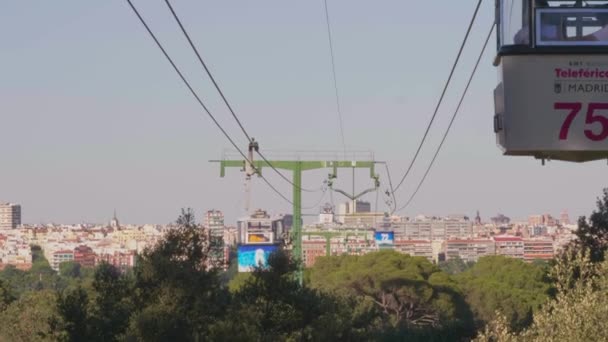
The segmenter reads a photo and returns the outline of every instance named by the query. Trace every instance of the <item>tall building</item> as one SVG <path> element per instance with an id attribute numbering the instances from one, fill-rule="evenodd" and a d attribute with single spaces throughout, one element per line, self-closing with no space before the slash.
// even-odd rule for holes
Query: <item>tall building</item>
<path id="1" fill-rule="evenodd" d="M 204 221 L 204 226 L 209 229 L 209 231 L 212 236 L 223 237 L 225 225 L 223 212 L 219 210 L 212 209 L 212 210 L 207 211 Z"/>
<path id="2" fill-rule="evenodd" d="M 5 229 L 14 229 L 21 225 L 21 206 L 17 204 L 7 203 L 0 203 L 0 230 Z"/>
<path id="3" fill-rule="evenodd" d="M 479 210 L 477 210 L 475 219 L 474 221 L 475 225 L 481 225 L 482 223 Z"/>
<path id="4" fill-rule="evenodd" d="M 371 206 L 370 202 L 360 201 L 355 201 L 355 206 L 353 211 L 353 203 L 351 201 L 342 203 L 338 207 L 338 221 L 342 223 L 346 223 L 346 216 L 351 215 L 363 213 L 371 213 Z"/>
<path id="5" fill-rule="evenodd" d="M 567 210 L 563 210 L 560 215 L 560 224 L 565 225 L 569 225 L 570 223 L 569 215 Z"/>
<path id="6" fill-rule="evenodd" d="M 274 244 L 282 242 L 286 237 L 287 232 L 283 225 L 283 217 L 270 217 L 265 210 L 258 209 L 250 216 L 237 221 L 238 237 L 238 243 L 243 244 Z"/>
<path id="7" fill-rule="evenodd" d="M 116 214 L 116 210 L 114 210 L 114 214 L 113 217 L 110 222 L 110 227 L 117 230 L 120 229 L 120 224 Z"/>

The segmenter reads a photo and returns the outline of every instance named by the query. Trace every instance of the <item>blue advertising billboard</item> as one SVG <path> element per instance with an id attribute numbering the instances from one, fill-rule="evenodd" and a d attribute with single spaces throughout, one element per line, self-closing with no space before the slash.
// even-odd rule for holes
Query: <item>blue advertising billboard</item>
<path id="1" fill-rule="evenodd" d="M 238 261 L 238 272 L 252 272 L 254 268 L 259 266 L 264 267 L 268 267 L 268 259 L 271 253 L 272 253 L 278 249 L 278 245 L 239 245 L 237 249 Z"/>
<path id="2" fill-rule="evenodd" d="M 377 246 L 382 246 L 393 245 L 394 243 L 394 232 L 392 231 L 376 231 L 375 234 L 375 242 Z"/>

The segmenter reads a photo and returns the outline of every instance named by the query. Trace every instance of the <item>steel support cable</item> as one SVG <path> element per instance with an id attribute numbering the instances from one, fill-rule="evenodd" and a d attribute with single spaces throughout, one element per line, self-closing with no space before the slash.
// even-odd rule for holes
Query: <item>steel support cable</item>
<path id="1" fill-rule="evenodd" d="M 151 30 L 137 9 L 130 0 L 126 0 L 131 8 L 145 28 L 146 30 L 154 41 L 180 78 L 200 105 L 231 144 L 239 153 L 243 158 L 251 164 L 251 163 L 247 157 L 213 115 L 209 110 L 196 92 L 172 59 L 163 46 Z M 294 204 L 290 200 L 281 193 L 262 176 L 261 176 L 271 189 L 290 204 Z"/>
<path id="2" fill-rule="evenodd" d="M 248 141 L 252 141 L 251 137 L 247 132 L 230 104 L 213 76 L 210 71 L 190 37 L 178 16 L 174 10 L 169 0 L 164 0 L 173 16 L 187 40 L 207 74 L 225 103 L 233 117 L 238 124 L 245 136 L 247 137 Z"/>
<path id="3" fill-rule="evenodd" d="M 374 212 L 377 213 L 378 213 L 378 205 L 379 193 L 378 189 L 375 190 L 376 194 L 375 205 Z M 374 218 L 374 224 L 376 227 L 377 229 L 377 220 L 375 216 Z"/>
<path id="4" fill-rule="evenodd" d="M 327 0 L 324 0 L 324 5 L 326 18 L 326 22 L 330 52 L 332 72 L 334 84 L 336 103 L 337 112 L 339 120 L 339 125 L 341 137 L 345 158 L 347 153 L 346 151 L 346 147 L 344 131 L 342 114 L 341 110 L 339 94 L 336 71 L 335 64 L 335 59 L 331 29 L 330 19 L 328 7 Z"/>
<path id="5" fill-rule="evenodd" d="M 459 111 L 475 74 L 485 51 L 492 34 L 495 27 L 495 22 L 491 28 L 486 39 L 469 79 L 458 104 L 454 112 L 448 127 L 445 132 L 441 141 L 435 153 L 422 178 L 414 192 L 410 197 L 404 206 L 395 211 L 397 212 L 402 210 L 406 208 L 412 201 L 420 189 L 428 175 L 445 141 Z"/>
<path id="6" fill-rule="evenodd" d="M 390 188 L 390 194 L 387 195 L 392 196 L 393 200 L 393 208 L 388 207 L 391 209 L 391 216 L 396 210 L 397 206 L 397 202 L 395 194 L 395 190 L 394 190 L 391 176 L 390 171 L 388 165 L 388 163 L 384 163 Z"/>
<path id="7" fill-rule="evenodd" d="M 483 0 L 478 0 L 478 2 L 470 22 L 456 58 L 454 62 L 448 78 L 445 84 L 439 100 L 436 105 L 434 112 L 427 126 L 426 130 L 413 158 L 410 163 L 404 175 L 396 187 L 394 191 L 398 190 L 404 182 L 407 177 L 410 173 L 413 166 L 416 161 L 418 156 L 425 141 L 436 116 L 444 98 L 452 78 L 465 46 L 475 21 L 481 4 Z"/>
<path id="8" fill-rule="evenodd" d="M 293 206 L 295 204 L 285 196 L 277 189 L 263 176 L 261 176 L 261 177 L 266 184 L 276 193 L 284 200 Z"/>
<path id="9" fill-rule="evenodd" d="M 173 7 L 169 0 L 164 0 L 181 30 L 205 71 L 208 76 L 235 120 L 248 140 L 252 143 L 252 139 L 242 124 L 232 107 L 207 66 L 198 50 Z M 262 154 L 258 152 L 267 164 L 282 178 L 292 185 L 299 188 L 298 186 L 296 185 L 270 163 Z M 319 190 L 313 190 L 300 188 L 301 191 L 311 192 L 315 192 Z"/>
<path id="10" fill-rule="evenodd" d="M 302 207 L 302 210 L 310 210 L 315 208 L 319 206 L 325 197 L 327 192 L 327 189 L 324 189 L 319 200 L 313 205 L 311 206 Z"/>

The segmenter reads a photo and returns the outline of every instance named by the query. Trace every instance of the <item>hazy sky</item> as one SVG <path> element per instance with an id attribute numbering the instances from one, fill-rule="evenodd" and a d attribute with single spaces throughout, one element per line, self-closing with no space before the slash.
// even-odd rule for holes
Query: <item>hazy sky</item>
<path id="1" fill-rule="evenodd" d="M 203 113 L 123 0 L 0 1 L 0 200 L 22 203 L 24 222 L 106 222 L 115 208 L 124 223 L 166 223 L 174 220 L 182 207 L 193 207 L 200 214 L 211 207 L 225 210 L 229 224 L 243 213 L 243 176 L 238 169 L 229 170 L 226 178 L 219 178 L 219 166 L 207 161 L 219 158 L 229 143 Z M 262 149 L 305 150 L 341 150 L 341 146 L 331 74 L 323 1 L 248 0 L 198 1 L 174 0 L 173 4 L 250 134 L 259 139 Z M 376 159 L 388 161 L 395 182 L 404 173 L 426 126 L 477 1 L 329 0 L 346 142 L 349 148 L 374 151 Z M 496 47 L 490 47 L 445 147 L 418 196 L 403 215 L 463 213 L 473 215 L 478 208 L 485 219 L 499 212 L 517 218 L 546 211 L 555 215 L 567 208 L 572 218 L 590 213 L 608 178 L 606 161 L 582 164 L 552 162 L 545 166 L 531 158 L 501 156 L 492 129 L 492 93 L 498 73 L 491 63 Z M 208 81 L 162 0 L 133 0 L 216 116 L 245 149 L 246 141 Z M 398 203 L 403 204 L 419 180 L 442 135 L 493 18 L 493 1 L 485 1 L 452 87 L 415 169 L 398 194 Z M 291 211 L 290 207 L 256 179 L 253 190 L 253 203 L 274 213 Z M 327 170 L 305 173 L 305 187 L 320 187 Z M 283 193 L 291 195 L 290 185 L 268 170 L 264 173 Z M 372 186 L 364 171 L 357 174 L 358 190 Z M 350 188 L 350 173 L 341 173 L 336 187 Z M 320 194 L 304 194 L 304 206 L 316 203 Z M 375 204 L 374 193 L 365 198 Z M 380 195 L 379 209 L 386 208 Z M 387 177 L 381 168 L 382 182 Z"/>

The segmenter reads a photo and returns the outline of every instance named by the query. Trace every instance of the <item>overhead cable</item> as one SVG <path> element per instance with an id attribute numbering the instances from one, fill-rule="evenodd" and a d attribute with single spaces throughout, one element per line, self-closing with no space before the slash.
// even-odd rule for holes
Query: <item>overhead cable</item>
<path id="1" fill-rule="evenodd" d="M 420 189 L 428 175 L 444 143 L 463 102 L 473 78 L 477 70 L 483 55 L 490 39 L 493 31 L 495 27 L 495 23 L 493 23 L 475 65 L 473 70 L 469 78 L 466 86 L 461 97 L 456 109 L 453 114 L 449 125 L 444 134 L 440 144 L 436 150 L 434 155 L 424 174 L 417 187 L 404 206 L 395 211 L 400 211 L 406 208 L 412 201 Z"/>
<path id="2" fill-rule="evenodd" d="M 246 137 L 251 143 L 252 139 L 242 124 L 232 107 L 221 89 L 203 59 L 196 46 L 193 42 L 191 38 L 169 0 L 165 0 L 165 2 L 184 35 L 189 43 L 190 46 L 196 55 L 199 61 L 218 92 L 222 98 L 224 102 Z M 310 192 L 317 192 L 317 190 L 304 189 L 295 184 L 273 165 L 258 151 L 258 153 L 267 164 L 270 167 L 282 178 L 293 186 L 299 188 L 303 191 Z"/>
<path id="3" fill-rule="evenodd" d="M 386 173 L 387 171 L 387 177 L 389 182 L 390 190 L 389 196 L 392 196 L 393 202 L 393 207 L 391 211 L 391 215 L 394 213 L 397 207 L 397 202 L 394 188 L 393 187 L 392 179 L 388 165 L 388 163 L 385 163 Z"/>
<path id="4" fill-rule="evenodd" d="M 139 12 L 130 0 L 126 0 L 131 8 L 161 51 L 180 78 L 184 83 L 200 105 L 231 144 L 247 162 L 252 163 L 238 146 L 232 138 L 220 124 L 209 110 L 175 63 L 169 55 L 163 46 L 151 30 L 148 25 Z M 262 176 L 261 176 L 271 189 L 290 204 L 294 204 L 290 200 L 281 193 Z"/>
<path id="5" fill-rule="evenodd" d="M 195 53 L 198 59 L 201 64 L 220 95 L 231 113 L 233 117 L 238 124 L 248 141 L 252 141 L 250 136 L 239 119 L 235 112 L 222 91 L 219 86 L 200 54 L 178 16 L 169 1 L 170 0 L 164 0 L 173 16 L 187 40 L 189 44 Z"/>
<path id="6" fill-rule="evenodd" d="M 451 70 L 440 97 L 437 103 L 433 114 L 428 124 L 422 139 L 417 149 L 415 154 L 408 167 L 407 170 L 396 187 L 394 191 L 397 191 L 402 185 L 409 174 L 417 158 L 426 139 L 443 100 L 450 83 L 467 41 L 474 23 L 476 19 L 480 6 L 483 0 L 478 0 L 478 2 L 468 27 L 464 38 L 459 49 L 457 56 L 454 62 Z"/>
<path id="7" fill-rule="evenodd" d="M 322 193 L 319 199 L 314 205 L 308 206 L 304 206 L 303 205 L 302 210 L 310 210 L 318 207 L 324 199 L 327 192 L 327 188 L 324 188 Z"/>
<path id="8" fill-rule="evenodd" d="M 344 155 L 346 156 L 346 147 L 344 130 L 343 123 L 338 86 L 335 64 L 335 58 L 334 54 L 333 41 L 331 31 L 331 26 L 327 0 L 324 0 L 324 6 L 326 18 L 326 22 L 328 37 L 330 53 L 331 61 L 331 66 L 333 78 L 335 94 L 336 102 L 336 107 L 339 120 L 339 125 L 342 143 L 344 151 Z"/>

